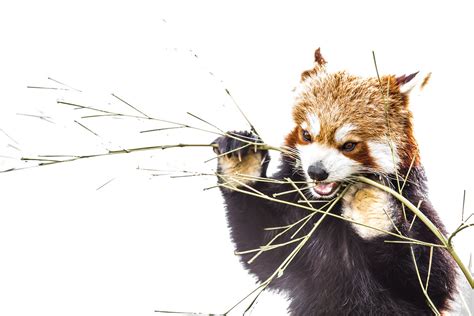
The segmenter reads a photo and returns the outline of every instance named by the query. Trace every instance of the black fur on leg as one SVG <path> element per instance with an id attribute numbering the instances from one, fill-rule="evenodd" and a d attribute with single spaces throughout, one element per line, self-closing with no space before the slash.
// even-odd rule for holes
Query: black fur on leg
<path id="1" fill-rule="evenodd" d="M 281 276 L 270 284 L 271 288 L 286 292 L 291 301 L 289 311 L 293 315 L 433 315 L 421 290 L 415 270 L 409 244 L 386 244 L 387 239 L 394 240 L 392 236 L 382 236 L 367 240 L 360 237 L 348 222 L 332 217 L 327 217 Z M 239 251 L 257 248 L 265 244 L 279 232 L 265 228 L 292 224 L 308 214 L 306 210 L 229 190 L 222 190 L 232 239 Z M 455 291 L 455 271 L 453 261 L 444 249 L 434 249 L 428 293 L 434 304 L 440 311 L 449 309 L 449 301 Z M 243 265 L 262 282 L 266 280 L 293 250 L 296 245 L 292 244 L 265 252 L 252 263 L 247 262 L 254 254 L 247 254 L 240 256 Z M 430 204 L 426 199 L 426 189 L 423 169 L 420 165 L 411 171 L 403 195 L 416 205 L 420 199 L 424 200 L 421 209 L 430 220 L 444 232 L 443 225 Z M 413 217 L 410 213 L 408 221 L 399 228 L 405 236 L 436 244 L 437 238 L 418 220 L 409 231 L 409 223 Z M 288 157 L 284 156 L 278 171 L 272 178 L 280 180 L 290 178 L 294 181 L 305 181 L 297 169 L 295 161 Z M 414 245 L 413 249 L 423 282 L 426 280 L 429 258 L 429 247 Z M 256 181 L 251 184 L 253 188 L 269 196 L 274 193 L 293 189 L 290 185 Z M 219 152 L 224 152 L 243 146 L 241 142 L 226 137 L 215 140 L 219 147 Z M 311 221 L 300 231 L 299 236 L 307 234 L 321 215 L 315 215 Z M 297 193 L 283 195 L 279 198 L 295 203 L 301 198 Z M 296 230 L 292 230 L 282 237 L 274 243 L 288 241 L 290 235 Z M 341 215 L 341 202 L 332 211 Z M 400 203 L 395 198 L 392 202 L 401 211 Z M 259 175 L 266 178 L 266 166 Z M 247 155 L 252 152 L 248 150 L 240 154 Z M 251 133 L 238 133 L 250 137 Z M 321 206 L 315 202 L 315 207 Z"/>

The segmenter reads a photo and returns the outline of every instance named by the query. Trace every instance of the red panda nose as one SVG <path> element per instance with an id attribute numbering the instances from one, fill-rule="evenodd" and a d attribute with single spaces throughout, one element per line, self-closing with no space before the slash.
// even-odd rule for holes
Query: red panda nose
<path id="1" fill-rule="evenodd" d="M 316 181 L 323 181 L 327 179 L 329 175 L 325 169 L 323 164 L 320 162 L 318 162 L 314 164 L 309 166 L 308 171 L 307 171 L 310 178 Z"/>

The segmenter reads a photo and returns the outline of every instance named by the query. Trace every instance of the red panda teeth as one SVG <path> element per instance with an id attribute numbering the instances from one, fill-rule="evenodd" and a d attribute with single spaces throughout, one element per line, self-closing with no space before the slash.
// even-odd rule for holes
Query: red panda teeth
<path id="1" fill-rule="evenodd" d="M 339 184 L 340 183 L 335 182 L 332 182 L 328 183 L 319 183 L 315 184 L 314 189 L 316 193 L 322 196 L 326 196 L 331 194 L 338 188 Z"/>

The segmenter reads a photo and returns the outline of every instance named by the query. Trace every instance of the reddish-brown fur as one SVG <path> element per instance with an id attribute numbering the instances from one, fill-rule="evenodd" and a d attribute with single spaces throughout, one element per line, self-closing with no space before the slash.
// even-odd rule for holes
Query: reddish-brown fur
<path id="1" fill-rule="evenodd" d="M 299 126 L 306 121 L 308 114 L 315 114 L 321 122 L 321 131 L 314 141 L 337 148 L 342 144 L 335 144 L 334 133 L 339 127 L 347 123 L 353 124 L 358 127 L 351 135 L 363 142 L 360 150 L 352 154 L 351 158 L 373 166 L 365 141 L 384 141 L 385 135 L 389 136 L 396 149 L 401 162 L 400 168 L 408 167 L 413 160 L 416 167 L 419 163 L 419 155 L 418 146 L 413 135 L 412 115 L 408 108 L 408 95 L 400 92 L 400 85 L 413 78 L 409 76 L 402 80 L 393 76 L 386 76 L 379 78 L 363 78 L 351 75 L 343 71 L 332 73 L 326 73 L 325 66 L 326 62 L 318 51 L 314 69 L 303 72 L 301 81 L 302 88 L 297 98 L 293 111 L 293 119 L 297 126 L 286 138 L 286 145 L 293 147 L 297 144 L 305 144 L 299 135 Z"/>

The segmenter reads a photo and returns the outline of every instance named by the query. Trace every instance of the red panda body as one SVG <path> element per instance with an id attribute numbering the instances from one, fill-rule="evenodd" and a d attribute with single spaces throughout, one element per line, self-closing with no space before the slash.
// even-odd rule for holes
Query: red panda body
<path id="1" fill-rule="evenodd" d="M 434 306 L 441 311 L 449 310 L 449 302 L 455 290 L 455 272 L 453 261 L 443 249 L 435 247 L 430 265 L 430 248 L 426 246 L 384 242 L 398 239 L 388 234 L 399 232 L 405 236 L 429 243 L 437 243 L 436 237 L 408 211 L 404 214 L 401 204 L 391 195 L 368 185 L 354 182 L 355 176 L 362 175 L 395 188 L 400 186 L 400 177 L 408 176 L 402 194 L 415 205 L 422 201 L 421 210 L 443 232 L 443 226 L 427 198 L 426 181 L 412 127 L 412 115 L 408 108 L 408 85 L 415 75 L 399 77 L 363 78 L 350 75 L 345 72 L 327 73 L 324 60 L 317 49 L 314 68 L 303 73 L 293 112 L 295 126 L 285 139 L 285 151 L 282 155 L 279 170 L 271 179 L 292 179 L 303 192 L 316 208 L 338 195 L 343 188 L 350 186 L 331 212 L 346 217 L 350 222 L 332 216 L 324 220 L 282 275 L 270 284 L 273 289 L 285 291 L 290 298 L 289 312 L 293 315 L 432 315 L 432 310 L 420 286 L 412 256 L 413 251 L 422 280 L 426 280 L 430 268 L 428 295 Z M 238 250 L 254 249 L 265 244 L 278 233 L 264 228 L 290 225 L 307 215 L 307 211 L 300 208 L 263 199 L 234 190 L 222 188 L 231 234 Z M 256 177 L 265 177 L 270 155 L 265 150 L 239 149 L 244 143 L 231 137 L 221 137 L 216 140 L 219 153 L 233 152 L 219 158 L 218 171 L 224 177 L 238 173 L 253 176 L 230 185 L 235 188 L 248 189 L 271 196 L 275 193 L 291 190 L 292 185 L 252 180 Z M 294 243 L 264 253 L 249 265 L 252 254 L 241 255 L 241 259 L 247 269 L 264 282 L 294 249 Z M 283 201 L 298 203 L 302 196 L 297 192 L 280 196 Z M 296 236 L 303 236 L 309 232 L 321 215 L 316 215 Z M 251 133 L 236 133 L 240 138 L 257 138 Z"/>

